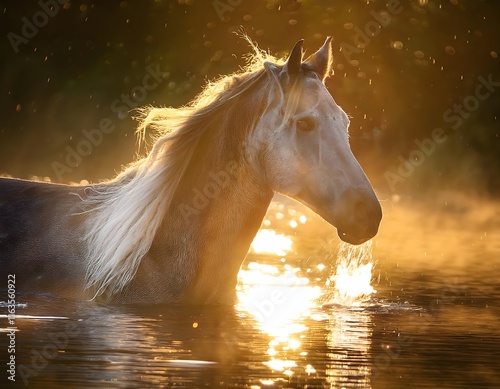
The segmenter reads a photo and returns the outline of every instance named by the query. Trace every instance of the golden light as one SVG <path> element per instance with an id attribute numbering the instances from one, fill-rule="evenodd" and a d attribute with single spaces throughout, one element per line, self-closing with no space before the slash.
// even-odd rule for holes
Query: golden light
<path id="1" fill-rule="evenodd" d="M 282 272 L 275 266 L 250 262 L 247 270 L 243 269 L 239 271 L 239 280 L 238 295 L 241 308 L 252 315 L 260 329 L 279 340 L 288 342 L 290 335 L 304 331 L 304 326 L 296 322 L 300 318 L 308 315 L 311 308 L 316 306 L 315 300 L 321 295 L 321 288 L 317 286 L 309 286 L 309 279 L 298 275 L 299 269 L 284 264 Z"/>
<path id="2" fill-rule="evenodd" d="M 266 253 L 282 256 L 286 255 L 286 253 L 292 251 L 292 239 L 282 234 L 277 234 L 276 231 L 268 229 L 261 229 L 257 234 L 252 242 L 251 247 L 252 251 L 257 254 Z"/>
<path id="3" fill-rule="evenodd" d="M 341 243 L 337 256 L 337 266 L 336 273 L 330 279 L 334 286 L 334 295 L 331 301 L 324 305 L 331 305 L 335 307 L 335 314 L 329 317 L 330 331 L 328 337 L 328 344 L 331 350 L 340 349 L 349 350 L 350 353 L 354 353 L 362 359 L 368 359 L 371 345 L 372 331 L 372 320 L 370 312 L 355 307 L 367 301 L 376 290 L 371 286 L 372 270 L 373 265 L 372 256 L 372 242 L 370 241 L 356 247 L 346 243 Z M 358 377 L 355 387 L 371 389 L 370 377 L 372 373 L 370 364 L 363 364 L 347 359 L 345 353 L 337 353 L 333 352 L 329 354 L 331 362 L 330 366 L 326 369 L 327 379 L 331 387 L 342 387 L 344 383 L 344 377 L 338 375 L 339 370 L 353 377 Z"/>
<path id="4" fill-rule="evenodd" d="M 278 262 L 279 267 L 255 262 L 250 262 L 245 269 L 240 270 L 238 290 L 239 308 L 251 316 L 255 321 L 255 325 L 263 332 L 269 335 L 270 339 L 266 351 L 270 360 L 264 363 L 272 370 L 277 371 L 289 378 L 296 371 L 303 371 L 304 367 L 298 368 L 295 359 L 308 354 L 302 354 L 302 348 L 301 336 L 307 329 L 302 319 L 311 316 L 311 310 L 318 307 L 318 299 L 322 289 L 318 286 L 310 286 L 308 278 L 300 276 L 300 269 Z M 274 238 L 278 234 L 268 234 Z"/>
<path id="5" fill-rule="evenodd" d="M 316 374 L 316 369 L 307 359 L 309 355 L 303 343 L 304 334 L 308 329 L 306 319 L 332 321 L 331 315 L 321 311 L 320 297 L 329 292 L 333 292 L 333 299 L 325 305 L 339 306 L 342 311 L 350 307 L 359 305 L 376 292 L 371 285 L 371 277 L 373 264 L 371 258 L 371 242 L 358 246 L 341 244 L 336 258 L 337 268 L 335 273 L 328 281 L 326 287 L 319 286 L 313 279 L 309 279 L 311 272 L 318 271 L 324 274 L 331 268 L 324 259 L 319 261 L 312 267 L 305 270 L 292 265 L 295 258 L 284 257 L 292 251 L 293 242 L 291 237 L 277 232 L 264 224 L 265 228 L 260 230 L 251 245 L 251 253 L 256 254 L 266 254 L 262 261 L 255 260 L 247 264 L 239 273 L 238 295 L 239 301 L 238 308 L 253 319 L 256 327 L 270 337 L 269 342 L 263 350 L 268 356 L 269 360 L 263 363 L 272 370 L 278 372 L 288 379 L 291 375 Z M 344 343 L 349 339 L 356 343 L 353 347 L 367 353 L 367 345 L 351 333 L 351 326 L 346 334 L 338 333 L 339 328 L 346 330 L 348 319 L 339 321 L 332 329 L 329 338 L 331 344 Z M 292 210 L 278 209 L 274 217 L 287 228 L 297 228 L 308 221 L 305 216 L 293 215 Z M 367 332 L 361 331 L 361 337 L 365 336 Z M 338 356 L 332 356 L 332 360 L 336 360 Z M 349 316 L 349 311 L 342 314 Z M 272 379 L 265 384 L 272 384 Z"/>
<path id="6" fill-rule="evenodd" d="M 330 362 L 326 369 L 327 382 L 329 382 L 331 388 L 346 387 L 345 380 L 345 376 L 357 377 L 355 384 L 347 387 L 352 387 L 367 389 L 372 388 L 370 377 L 372 376 L 372 369 L 370 364 L 360 362 L 369 360 L 371 346 L 372 332 L 373 325 L 370 312 L 362 310 L 355 310 L 351 308 L 341 307 L 329 318 L 329 333 L 327 339 L 327 347 L 333 351 L 329 353 Z M 349 355 L 356 355 L 356 358 L 349 358 Z M 343 352 L 336 352 L 333 350 L 343 350 Z"/>
<path id="7" fill-rule="evenodd" d="M 290 339 L 288 343 L 288 348 L 293 349 L 295 349 L 294 350 L 299 348 L 301 344 L 301 342 L 295 339 Z"/>
<path id="8" fill-rule="evenodd" d="M 272 370 L 279 371 L 284 371 L 297 366 L 295 362 L 290 360 L 285 360 L 273 359 L 268 362 L 264 362 L 264 364 L 268 365 Z"/>
<path id="9" fill-rule="evenodd" d="M 377 292 L 371 284 L 373 262 L 372 264 L 372 242 L 368 241 L 361 245 L 355 246 L 343 242 L 340 246 L 337 258 L 337 267 L 336 274 L 331 277 L 329 281 L 334 283 L 334 294 L 333 299 L 325 305 L 333 305 L 356 306 L 369 299 L 372 294 Z"/>

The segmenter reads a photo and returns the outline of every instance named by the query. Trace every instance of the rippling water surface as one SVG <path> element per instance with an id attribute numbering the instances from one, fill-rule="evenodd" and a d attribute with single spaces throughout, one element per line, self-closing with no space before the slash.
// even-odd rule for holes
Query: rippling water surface
<path id="1" fill-rule="evenodd" d="M 71 388 L 146 388 L 174 387 L 199 388 L 221 387 L 238 388 L 499 388 L 500 384 L 500 214 L 497 206 L 490 204 L 473 204 L 467 207 L 445 205 L 432 208 L 394 201 L 384 202 L 384 218 L 379 235 L 372 241 L 356 247 L 340 243 L 332 228 L 302 206 L 282 199 L 273 203 L 240 273 L 238 289 L 239 303 L 233 307 L 129 307 L 70 301 L 49 295 L 18 295 L 16 345 L 17 374 L 15 383 L 8 381 L 5 367 L 0 374 L 0 387 Z M 5 305 L 1 305 L 0 358 L 4 367 L 7 356 L 7 322 Z"/>

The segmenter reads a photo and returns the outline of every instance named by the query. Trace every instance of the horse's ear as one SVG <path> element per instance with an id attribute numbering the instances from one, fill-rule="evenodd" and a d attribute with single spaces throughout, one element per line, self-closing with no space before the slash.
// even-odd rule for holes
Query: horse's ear
<path id="1" fill-rule="evenodd" d="M 289 79 L 293 79 L 299 72 L 301 67 L 303 53 L 302 48 L 304 40 L 302 39 L 297 42 L 293 48 L 286 62 L 283 67 L 282 71 L 282 75 L 287 75 Z"/>
<path id="2" fill-rule="evenodd" d="M 307 58 L 305 62 L 313 71 L 317 73 L 322 80 L 328 76 L 330 72 L 332 62 L 331 43 L 331 37 L 327 37 L 322 47 L 316 52 Z"/>

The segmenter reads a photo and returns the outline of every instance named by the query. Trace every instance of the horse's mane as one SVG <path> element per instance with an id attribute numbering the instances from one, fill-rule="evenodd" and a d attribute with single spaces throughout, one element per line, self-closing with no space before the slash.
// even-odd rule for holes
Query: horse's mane
<path id="1" fill-rule="evenodd" d="M 134 276 L 144 255 L 149 251 L 156 233 L 169 209 L 180 182 L 186 172 L 201 138 L 214 127 L 215 118 L 238 98 L 247 98 L 248 91 L 257 84 L 265 84 L 263 90 L 269 90 L 277 80 L 273 77 L 267 77 L 266 66 L 271 62 L 276 63 L 276 59 L 259 49 L 250 41 L 255 53 L 249 56 L 248 64 L 238 72 L 207 84 L 201 93 L 189 104 L 180 108 L 147 108 L 140 111 L 140 124 L 137 131 L 139 139 L 144 139 L 146 128 L 151 128 L 156 131 L 154 144 L 148 155 L 125 168 L 119 175 L 110 181 L 86 187 L 83 202 L 86 217 L 86 230 L 82 238 L 87 246 L 87 262 L 86 287 L 94 289 L 95 297 L 102 295 L 112 296 L 122 290 Z"/>

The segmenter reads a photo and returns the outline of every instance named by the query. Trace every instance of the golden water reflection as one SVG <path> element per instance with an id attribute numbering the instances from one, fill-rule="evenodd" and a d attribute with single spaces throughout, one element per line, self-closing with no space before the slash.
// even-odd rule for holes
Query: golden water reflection
<path id="1" fill-rule="evenodd" d="M 321 287 L 310 285 L 309 279 L 299 275 L 300 269 L 285 264 L 280 269 L 276 266 L 251 262 L 246 270 L 241 270 L 239 275 L 240 283 L 238 288 L 239 304 L 240 309 L 251 314 L 258 328 L 273 338 L 270 342 L 269 354 L 276 354 L 276 347 L 286 350 L 299 348 L 300 342 L 300 334 L 308 328 L 302 323 L 303 319 L 311 316 L 314 309 L 318 307 L 318 299 L 321 294 Z"/>
<path id="2" fill-rule="evenodd" d="M 307 278 L 299 275 L 300 269 L 285 265 L 280 270 L 277 266 L 263 265 L 252 261 L 247 269 L 240 272 L 239 301 L 239 309 L 250 314 L 255 321 L 256 327 L 270 337 L 265 352 L 269 359 L 262 363 L 281 378 L 290 378 L 294 375 L 309 374 L 316 373 L 315 367 L 307 362 L 307 351 L 303 351 L 303 344 L 308 328 L 306 319 L 314 316 L 314 312 L 318 307 L 318 299 L 321 294 L 321 287 L 311 285 Z M 271 385 L 274 381 L 268 378 L 261 380 L 262 385 Z"/>
<path id="3" fill-rule="evenodd" d="M 376 292 L 371 285 L 372 260 L 371 255 L 371 242 L 358 246 L 342 245 L 336 257 L 332 255 L 337 266 L 335 273 L 319 279 L 316 273 L 327 273 L 330 267 L 323 264 L 312 269 L 300 266 L 301 262 L 289 258 L 296 245 L 292 237 L 270 228 L 269 224 L 257 234 L 252 246 L 252 261 L 240 270 L 238 287 L 239 311 L 251 318 L 255 326 L 269 337 L 265 352 L 269 359 L 263 362 L 277 378 L 262 377 L 262 386 L 272 385 L 275 380 L 295 380 L 299 377 L 325 377 L 330 387 L 345 387 L 370 388 L 371 367 L 369 361 L 372 331 L 371 315 L 359 305 Z M 306 340 L 314 330 L 315 322 L 328 322 L 328 332 L 325 337 L 329 363 L 318 365 L 314 350 L 309 349 Z M 281 208 L 274 217 L 286 226 L 294 228 L 285 217 L 286 213 Z M 305 215 L 298 221 L 304 224 L 308 221 Z M 290 216 L 297 220 L 296 212 Z M 295 266 L 290 263 L 300 264 Z"/>
<path id="4" fill-rule="evenodd" d="M 372 337 L 372 314 L 364 310 L 344 309 L 335 311 L 330 315 L 329 326 L 329 332 L 327 340 L 327 346 L 330 351 L 328 355 L 330 362 L 327 367 L 326 372 L 326 378 L 331 388 L 371 388 L 371 379 L 372 371 L 370 353 Z"/>
<path id="5" fill-rule="evenodd" d="M 275 255 L 283 256 L 292 249 L 292 239 L 288 237 L 283 234 L 279 234 L 275 231 L 270 229 L 262 229 L 258 231 L 251 245 L 251 250 L 255 253 L 259 254 L 264 253 L 277 254 Z"/>

